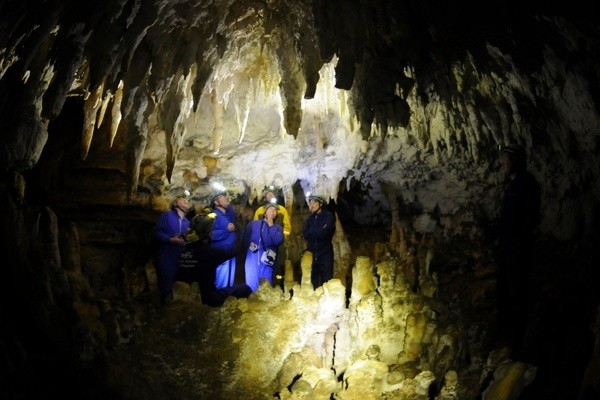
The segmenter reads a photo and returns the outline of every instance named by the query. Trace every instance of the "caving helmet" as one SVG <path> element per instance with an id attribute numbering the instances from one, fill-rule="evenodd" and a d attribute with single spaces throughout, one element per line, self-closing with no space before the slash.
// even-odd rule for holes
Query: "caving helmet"
<path id="1" fill-rule="evenodd" d="M 214 209 L 214 204 L 217 199 L 222 196 L 228 196 L 228 193 L 225 191 L 217 191 L 211 198 L 210 203 L 210 207 L 213 207 Z"/>
<path id="2" fill-rule="evenodd" d="M 327 203 L 327 202 L 324 197 L 325 196 L 319 195 L 310 195 L 309 194 L 308 199 L 309 202 L 315 200 L 313 201 L 317 201 L 322 205 L 328 204 Z"/>
<path id="3" fill-rule="evenodd" d="M 270 208 L 274 208 L 278 213 L 279 209 L 279 206 L 277 204 L 273 203 L 269 203 L 265 205 L 264 210 L 264 214 Z"/>
<path id="4" fill-rule="evenodd" d="M 177 206 L 177 200 L 179 200 L 181 198 L 188 200 L 190 199 L 190 192 L 186 189 L 185 189 L 182 191 L 177 193 L 177 194 L 173 199 L 171 203 L 171 209 L 175 209 Z"/>

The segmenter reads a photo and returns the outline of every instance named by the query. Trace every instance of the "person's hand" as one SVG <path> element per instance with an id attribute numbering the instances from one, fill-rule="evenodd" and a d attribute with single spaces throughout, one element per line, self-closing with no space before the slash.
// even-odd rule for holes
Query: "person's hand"
<path id="1" fill-rule="evenodd" d="M 231 231 L 235 231 L 235 226 L 234 224 L 230 222 L 227 227 L 228 231 L 233 232 Z"/>
<path id="2" fill-rule="evenodd" d="M 170 242 L 173 244 L 184 245 L 185 243 L 185 239 L 180 235 L 176 235 L 170 239 Z"/>

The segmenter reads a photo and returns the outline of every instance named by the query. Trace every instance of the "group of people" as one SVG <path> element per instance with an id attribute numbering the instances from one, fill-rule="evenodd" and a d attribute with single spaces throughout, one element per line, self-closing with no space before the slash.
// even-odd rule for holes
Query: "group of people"
<path id="1" fill-rule="evenodd" d="M 278 286 L 283 275 L 284 261 L 287 257 L 285 244 L 293 230 L 286 208 L 277 204 L 275 189 L 267 188 L 263 193 L 263 203 L 255 212 L 252 220 L 243 229 L 238 229 L 237 216 L 226 192 L 219 192 L 210 199 L 210 207 L 194 217 L 191 222 L 187 218 L 190 206 L 187 196 L 181 195 L 174 199 L 169 210 L 161 214 L 156 225 L 156 237 L 159 243 L 158 256 L 156 261 L 159 294 L 162 303 L 168 303 L 172 297 L 173 285 L 176 280 L 199 283 L 203 303 L 218 306 L 229 296 L 246 297 L 257 290 L 262 280 Z M 506 183 L 500 217 L 498 248 L 498 274 L 497 283 L 499 322 L 504 332 L 503 336 L 517 354 L 523 349 L 527 324 L 528 292 L 527 284 L 532 261 L 532 251 L 534 243 L 534 232 L 540 221 L 540 187 L 533 175 L 526 170 L 526 152 L 520 146 L 506 146 L 501 149 L 501 162 L 506 178 Z M 303 223 L 302 233 L 306 248 L 313 256 L 311 281 L 315 290 L 333 277 L 334 254 L 332 239 L 335 232 L 335 215 L 327 209 L 327 200 L 321 195 L 312 195 L 308 198 L 310 214 Z M 236 283 L 236 265 L 238 254 L 244 254 L 245 283 Z"/>
<path id="2" fill-rule="evenodd" d="M 199 282 L 202 303 L 214 306 L 221 305 L 228 296 L 247 297 L 259 287 L 261 281 L 265 280 L 272 285 L 281 285 L 287 251 L 286 243 L 292 231 L 291 222 L 286 208 L 277 204 L 276 189 L 268 186 L 263 192 L 262 204 L 255 212 L 252 220 L 243 229 L 238 227 L 237 215 L 226 192 L 218 192 L 211 198 L 209 207 L 193 217 L 191 222 L 186 216 L 190 210 L 189 198 L 183 194 L 174 199 L 169 210 L 162 213 L 156 222 L 156 238 L 159 244 L 156 265 L 159 294 L 162 305 L 172 301 L 174 281 Z M 313 268 L 311 278 L 314 288 L 318 287 L 333 277 L 333 249 L 332 240 L 335 229 L 335 216 L 326 207 L 327 202 L 323 196 L 309 196 L 309 207 L 311 214 L 304 223 L 303 232 L 307 250 L 313 252 Z M 236 267 L 240 252 L 244 255 L 244 284 L 236 283 Z"/>

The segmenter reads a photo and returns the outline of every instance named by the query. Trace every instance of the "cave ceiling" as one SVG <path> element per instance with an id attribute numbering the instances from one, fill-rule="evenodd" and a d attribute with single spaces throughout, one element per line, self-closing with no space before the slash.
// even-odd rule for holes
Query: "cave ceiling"
<path id="1" fill-rule="evenodd" d="M 407 1 L 202 0 L 164 1 L 121 0 L 117 1 L 11 1 L 0 4 L 0 106 L 4 170 L 26 171 L 38 167 L 48 195 L 92 202 L 154 204 L 156 196 L 168 198 L 185 187 L 200 204 L 208 199 L 215 181 L 223 182 L 232 194 L 252 202 L 266 184 L 283 186 L 287 205 L 304 199 L 294 188 L 321 193 L 343 204 L 343 193 L 353 193 L 349 211 L 360 223 L 379 222 L 389 211 L 392 197 L 416 212 L 450 216 L 479 207 L 484 214 L 494 210 L 499 177 L 498 146 L 513 141 L 529 149 L 534 174 L 545 181 L 546 213 L 561 208 L 567 197 L 578 204 L 586 192 L 598 197 L 598 39 L 598 28 L 590 21 L 513 14 L 510 9 L 500 9 L 492 19 L 450 3 Z"/>

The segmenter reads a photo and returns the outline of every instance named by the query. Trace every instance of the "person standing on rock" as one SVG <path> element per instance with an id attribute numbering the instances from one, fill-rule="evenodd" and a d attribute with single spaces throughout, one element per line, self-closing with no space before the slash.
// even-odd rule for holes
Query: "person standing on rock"
<path id="1" fill-rule="evenodd" d="M 288 257 L 287 250 L 287 245 L 292 230 L 290 217 L 285 205 L 277 203 L 277 195 L 278 189 L 273 186 L 267 186 L 262 193 L 262 205 L 258 207 L 254 213 L 253 220 L 262 220 L 265 213 L 265 209 L 270 205 L 277 205 L 277 223 L 283 226 L 284 241 L 278 248 L 276 261 L 273 270 L 273 284 L 280 286 L 283 290 L 283 279 L 285 267 L 285 261 Z"/>
<path id="2" fill-rule="evenodd" d="M 309 203 L 309 209 L 311 213 L 305 221 L 303 227 L 303 235 L 307 250 L 311 252 L 313 256 L 313 260 L 311 274 L 311 281 L 315 290 L 326 282 L 333 278 L 334 264 L 334 256 L 332 240 L 335 232 L 335 215 L 324 207 L 327 203 L 324 197 L 319 195 L 310 195 L 308 199 Z"/>
<path id="3" fill-rule="evenodd" d="M 158 253 L 155 262 L 160 300 L 163 305 L 169 303 L 172 299 L 172 292 L 179 259 L 182 249 L 186 242 L 185 235 L 189 229 L 190 223 L 186 216 L 190 208 L 188 195 L 185 191 L 184 193 L 177 196 L 172 202 L 169 210 L 162 213 L 157 220 L 155 227 L 155 236 L 158 242 Z"/>
<path id="4" fill-rule="evenodd" d="M 245 280 L 247 285 L 251 287 L 252 291 L 257 290 L 261 280 L 266 279 L 272 286 L 274 283 L 274 276 L 276 267 L 277 255 L 280 246 L 284 240 L 284 236 L 283 227 L 276 223 L 279 207 L 275 204 L 267 204 L 264 210 L 264 214 L 260 220 L 254 220 L 246 226 L 242 242 L 247 250 L 245 261 Z"/>
<path id="5" fill-rule="evenodd" d="M 239 250 L 237 228 L 237 216 L 235 211 L 229 200 L 228 194 L 224 191 L 220 191 L 211 197 L 211 206 L 216 216 L 211 235 L 211 248 L 233 254 L 231 258 L 225 261 L 217 268 L 215 284 L 217 289 L 233 286 L 235 282 L 236 266 L 236 256 Z"/>

